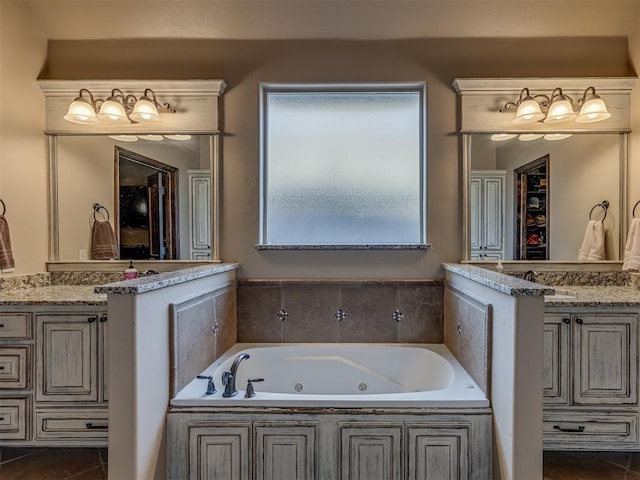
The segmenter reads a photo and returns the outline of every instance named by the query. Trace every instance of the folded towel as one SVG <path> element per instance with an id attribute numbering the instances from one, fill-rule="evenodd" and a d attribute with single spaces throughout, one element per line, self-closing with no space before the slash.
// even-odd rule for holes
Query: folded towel
<path id="1" fill-rule="evenodd" d="M 109 221 L 100 221 L 96 220 L 93 224 L 92 229 L 92 242 L 91 249 L 92 259 L 97 260 L 119 259 L 120 257 L 115 235 L 113 230 Z"/>
<path id="2" fill-rule="evenodd" d="M 579 250 L 578 261 L 598 261 L 606 259 L 605 246 L 605 235 L 603 223 L 602 221 L 594 220 L 590 220 L 587 225 L 582 245 Z"/>
<path id="3" fill-rule="evenodd" d="M 4 215 L 0 215 L 0 269 L 4 270 L 7 269 L 11 269 L 15 267 L 11 244 L 9 227 L 8 223 Z"/>
<path id="4" fill-rule="evenodd" d="M 640 218 L 633 218 L 631 222 L 627 238 L 624 254 L 623 265 L 622 270 L 640 270 Z"/>

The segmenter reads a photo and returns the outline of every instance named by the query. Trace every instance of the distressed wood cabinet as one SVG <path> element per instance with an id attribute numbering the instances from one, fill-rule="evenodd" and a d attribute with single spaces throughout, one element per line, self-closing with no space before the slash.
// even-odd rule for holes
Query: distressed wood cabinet
<path id="1" fill-rule="evenodd" d="M 506 171 L 498 170 L 475 170 L 471 172 L 470 185 L 471 206 L 470 217 L 470 234 L 471 260 L 498 260 L 504 258 L 505 248 L 504 214 L 505 206 L 505 179 Z"/>
<path id="2" fill-rule="evenodd" d="M 424 414 L 396 412 L 362 413 L 321 413 L 306 414 L 298 411 L 277 414 L 256 412 L 241 408 L 229 410 L 226 414 L 191 408 L 171 408 L 168 419 L 168 479 L 237 479 L 306 480 L 334 478 L 360 480 L 424 479 L 429 480 L 467 480 L 491 478 L 491 414 L 487 408 L 475 413 L 456 414 L 452 410 L 426 409 Z"/>
<path id="3" fill-rule="evenodd" d="M 586 449 L 615 449 L 636 448 L 640 445 L 638 441 L 638 313 L 612 310 L 608 311 L 573 310 L 561 312 L 549 312 L 545 315 L 544 390 L 544 434 L 545 448 Z"/>
<path id="4" fill-rule="evenodd" d="M 211 260 L 211 254 L 211 171 L 207 170 L 188 170 L 189 186 L 190 224 L 190 255 L 192 260 Z"/>
<path id="5" fill-rule="evenodd" d="M 86 445 L 107 446 L 108 397 L 107 384 L 106 339 L 107 317 L 104 305 L 87 305 L 79 307 L 17 307 L 12 311 L 0 312 L 0 445 L 82 446 Z"/>

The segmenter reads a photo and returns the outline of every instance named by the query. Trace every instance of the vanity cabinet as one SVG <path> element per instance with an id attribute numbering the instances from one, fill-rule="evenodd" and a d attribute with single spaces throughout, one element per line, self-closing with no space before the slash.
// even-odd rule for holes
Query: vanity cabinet
<path id="1" fill-rule="evenodd" d="M 504 214 L 505 208 L 505 178 L 506 172 L 501 170 L 475 170 L 471 172 L 470 185 L 471 209 L 470 230 L 471 260 L 499 260 L 504 258 L 505 238 Z"/>
<path id="2" fill-rule="evenodd" d="M 192 260 L 211 260 L 211 172 L 208 170 L 188 170 L 189 187 L 190 223 L 190 256 Z"/>
<path id="3" fill-rule="evenodd" d="M 76 446 L 86 445 L 107 446 L 107 403 L 106 338 L 107 316 L 104 306 L 60 307 L 32 307 L 28 310 L 0 313 L 0 340 L 0 446 L 6 440 L 9 445 Z"/>
<path id="4" fill-rule="evenodd" d="M 545 316 L 544 357 L 544 438 L 545 448 L 570 449 L 621 449 L 638 447 L 638 314 L 634 312 L 573 310 L 562 312 L 548 312 Z"/>
<path id="5" fill-rule="evenodd" d="M 491 478 L 491 416 L 487 412 L 476 414 L 437 414 L 432 410 L 423 414 L 356 413 L 340 414 L 333 408 L 330 413 L 305 414 L 295 411 L 280 414 L 258 413 L 249 408 L 240 408 L 225 414 L 172 408 L 168 417 L 168 479 L 244 479 L 275 480 L 288 479 L 305 480 L 331 478 L 354 479 L 386 479 L 467 480 Z"/>

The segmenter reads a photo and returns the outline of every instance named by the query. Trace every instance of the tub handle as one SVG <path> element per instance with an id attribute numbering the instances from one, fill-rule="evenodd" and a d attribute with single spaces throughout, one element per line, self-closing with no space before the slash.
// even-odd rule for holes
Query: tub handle
<path id="1" fill-rule="evenodd" d="M 212 376 L 199 375 L 195 378 L 200 379 L 206 379 L 208 380 L 207 389 L 205 393 L 205 395 L 211 395 L 216 393 L 215 385 Z"/>
<path id="2" fill-rule="evenodd" d="M 245 394 L 245 398 L 252 398 L 256 396 L 255 390 L 252 384 L 256 382 L 260 382 L 264 381 L 264 378 L 256 378 L 254 379 L 249 379 L 247 385 L 246 391 Z"/>

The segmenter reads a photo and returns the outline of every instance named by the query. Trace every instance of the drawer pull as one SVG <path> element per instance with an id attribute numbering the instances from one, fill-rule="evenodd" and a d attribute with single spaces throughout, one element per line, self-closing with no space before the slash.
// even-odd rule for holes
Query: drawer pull
<path id="1" fill-rule="evenodd" d="M 0 370 L 4 370 L 5 368 L 5 366 L 0 366 Z"/>
<path id="2" fill-rule="evenodd" d="M 584 432 L 585 428 L 584 426 L 579 426 L 575 428 L 572 428 L 562 427 L 558 425 L 554 425 L 553 428 L 560 431 L 565 432 L 576 433 L 580 433 Z"/>
<path id="3" fill-rule="evenodd" d="M 5 325 L 4 324 L 0 324 L 0 328 L 3 328 Z"/>
<path id="4" fill-rule="evenodd" d="M 101 429 L 106 430 L 108 427 L 108 425 L 95 425 L 92 423 L 86 423 L 86 428 L 89 429 Z"/>

